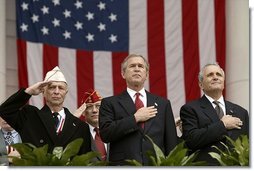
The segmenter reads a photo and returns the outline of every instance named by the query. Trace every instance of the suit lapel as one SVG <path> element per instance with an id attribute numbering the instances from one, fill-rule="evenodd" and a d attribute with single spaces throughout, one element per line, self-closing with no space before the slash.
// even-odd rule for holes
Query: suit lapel
<path id="1" fill-rule="evenodd" d="M 70 139 L 72 138 L 72 134 L 73 136 L 76 130 L 77 132 L 78 127 L 78 123 L 76 123 L 76 122 L 73 118 L 71 113 L 70 113 L 68 109 L 64 108 L 65 113 L 66 115 L 64 123 L 63 128 L 60 134 L 61 134 L 60 136 L 61 144 L 67 144 L 65 143 L 70 142 Z"/>
<path id="2" fill-rule="evenodd" d="M 234 106 L 229 103 L 230 102 L 225 101 L 226 114 L 231 115 L 234 117 L 237 117 L 237 115 L 238 114 L 234 113 Z M 229 130 L 227 131 L 228 133 L 229 138 L 232 134 L 232 130 Z"/>
<path id="3" fill-rule="evenodd" d="M 125 91 L 120 95 L 119 96 L 119 102 L 122 107 L 126 112 L 128 115 L 132 115 L 136 112 L 136 108 L 134 103 L 129 95 L 127 91 Z M 146 91 L 147 97 L 147 106 L 153 106 L 156 102 L 156 98 L 150 93 Z M 147 132 L 151 126 L 154 120 L 154 118 L 153 118 L 149 119 L 149 120 L 145 122 L 145 128 L 144 132 Z"/>
<path id="4" fill-rule="evenodd" d="M 122 107 L 123 109 L 124 107 L 124 109 L 128 115 L 132 115 L 136 112 L 136 108 L 134 103 L 129 95 L 127 91 L 125 91 L 120 95 L 119 96 L 119 102 Z"/>
<path id="5" fill-rule="evenodd" d="M 203 110 L 203 113 L 214 122 L 217 122 L 219 118 L 218 117 L 216 112 L 209 100 L 205 97 L 205 96 L 204 94 L 200 100 L 200 105 Z"/>
<path id="6" fill-rule="evenodd" d="M 237 115 L 234 110 L 234 106 L 230 103 L 227 101 L 225 101 L 226 114 L 234 116 L 238 117 L 237 116 Z"/>
<path id="7" fill-rule="evenodd" d="M 52 140 L 53 142 L 57 142 L 57 137 L 55 128 L 54 123 L 52 118 L 52 114 L 50 109 L 46 104 L 39 112 L 39 117 L 40 117 L 43 124 L 46 130 L 50 136 L 49 136 Z"/>
<path id="8" fill-rule="evenodd" d="M 146 91 L 147 97 L 147 107 L 152 106 L 154 106 L 156 102 L 156 98 L 150 93 Z M 155 118 L 154 116 L 153 118 L 152 118 L 145 122 L 145 130 L 144 131 L 145 133 L 148 132 L 148 131 L 150 128 Z M 158 109 L 158 114 L 160 112 Z"/>

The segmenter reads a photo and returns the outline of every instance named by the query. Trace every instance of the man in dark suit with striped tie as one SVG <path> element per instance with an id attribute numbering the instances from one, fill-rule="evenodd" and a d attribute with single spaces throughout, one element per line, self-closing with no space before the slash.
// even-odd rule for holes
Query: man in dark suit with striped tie
<path id="1" fill-rule="evenodd" d="M 111 165 L 123 165 L 127 164 L 125 160 L 128 159 L 134 159 L 144 165 L 148 165 L 149 161 L 147 155 L 147 151 L 155 152 L 151 143 L 144 135 L 148 135 L 166 156 L 176 146 L 177 142 L 176 128 L 170 101 L 146 91 L 144 87 L 144 84 L 149 74 L 149 65 L 146 59 L 142 55 L 131 54 L 124 59 L 121 66 L 121 71 L 122 77 L 126 80 L 127 88 L 120 94 L 115 96 L 104 98 L 102 100 L 99 115 L 99 126 L 102 139 L 105 143 L 110 143 L 109 156 L 109 161 Z"/>
<path id="2" fill-rule="evenodd" d="M 234 140 L 238 138 L 241 135 L 249 135 L 249 118 L 247 110 L 238 105 L 225 100 L 223 96 L 224 83 L 225 79 L 225 75 L 223 70 L 218 64 L 214 63 L 215 64 L 208 64 L 203 67 L 198 75 L 200 88 L 203 90 L 204 94 L 200 99 L 190 102 L 182 106 L 180 112 L 180 116 L 182 121 L 182 125 L 183 133 L 182 137 L 186 142 L 187 146 L 193 151 L 199 150 L 199 154 L 196 160 L 202 161 L 206 161 L 208 165 L 218 165 L 220 164 L 207 153 L 215 150 L 212 146 L 214 145 L 222 149 L 222 146 L 220 142 L 226 143 L 225 135 L 228 136 Z"/>
<path id="3" fill-rule="evenodd" d="M 47 73 L 45 77 L 44 81 L 36 83 L 28 88 L 22 88 L 17 92 L 7 99 L 0 107 L 0 116 L 20 134 L 23 143 L 30 143 L 38 147 L 48 144 L 49 152 L 52 152 L 53 148 L 59 146 L 64 148 L 72 141 L 78 138 L 82 138 L 84 140 L 79 152 L 81 154 L 91 151 L 90 138 L 89 128 L 87 124 L 81 121 L 77 118 L 66 108 L 63 105 L 66 95 L 68 91 L 68 85 L 66 80 L 62 72 L 59 67 L 55 67 L 55 68 Z M 37 107 L 27 104 L 31 96 L 35 96 L 42 93 L 46 103 L 42 109 L 38 109 Z"/>

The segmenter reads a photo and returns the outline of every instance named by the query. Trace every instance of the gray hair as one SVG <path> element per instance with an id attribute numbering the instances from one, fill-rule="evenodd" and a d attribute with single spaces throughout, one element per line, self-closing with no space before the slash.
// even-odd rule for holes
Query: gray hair
<path id="1" fill-rule="evenodd" d="M 133 57 L 140 57 L 144 60 L 147 73 L 149 70 L 149 64 L 146 58 L 141 55 L 137 54 L 131 54 L 129 55 L 125 58 L 121 64 L 121 71 L 124 72 L 125 72 L 125 71 L 127 67 L 127 63 L 128 59 L 132 58 Z"/>
<path id="2" fill-rule="evenodd" d="M 201 82 L 203 81 L 204 71 L 206 67 L 211 66 L 215 66 L 219 67 L 224 77 L 225 77 L 225 75 L 224 70 L 220 67 L 218 63 L 217 62 L 215 63 L 210 63 L 206 64 L 204 67 L 203 66 L 199 73 L 198 75 L 198 79 L 200 83 Z"/>

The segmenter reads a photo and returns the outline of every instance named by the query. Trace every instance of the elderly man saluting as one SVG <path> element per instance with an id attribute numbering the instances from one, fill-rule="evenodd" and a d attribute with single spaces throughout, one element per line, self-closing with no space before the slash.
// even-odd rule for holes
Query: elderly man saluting
<path id="1" fill-rule="evenodd" d="M 55 146 L 59 146 L 66 147 L 67 144 L 74 140 L 78 138 L 83 138 L 84 141 L 80 149 L 79 154 L 82 154 L 91 151 L 90 136 L 89 128 L 87 124 L 83 122 L 79 119 L 72 115 L 68 109 L 63 106 L 64 100 L 66 95 L 68 91 L 68 85 L 66 80 L 64 76 L 59 67 L 55 67 L 53 70 L 48 72 L 43 82 L 39 82 L 25 89 L 23 88 L 21 89 L 6 100 L 0 107 L 0 116 L 20 134 L 23 143 L 30 143 L 38 147 L 48 144 L 49 146 L 49 152 L 51 152 Z M 45 99 L 46 103 L 42 109 L 38 109 L 37 107 L 26 104 L 32 95 L 38 95 L 42 93 Z"/>

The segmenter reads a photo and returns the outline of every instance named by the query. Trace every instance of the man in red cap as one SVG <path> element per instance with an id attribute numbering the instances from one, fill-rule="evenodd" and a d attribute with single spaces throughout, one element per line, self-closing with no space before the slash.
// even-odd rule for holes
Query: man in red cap
<path id="1" fill-rule="evenodd" d="M 106 160 L 107 156 L 107 144 L 103 143 L 101 139 L 98 131 L 99 125 L 99 110 L 102 98 L 101 97 L 97 91 L 90 89 L 89 91 L 85 92 L 82 102 L 82 105 L 78 108 L 74 114 L 75 116 L 88 123 L 89 125 L 91 136 L 91 147 L 92 151 L 96 151 L 100 152 L 101 156 L 101 157 L 96 158 L 99 160 Z"/>

